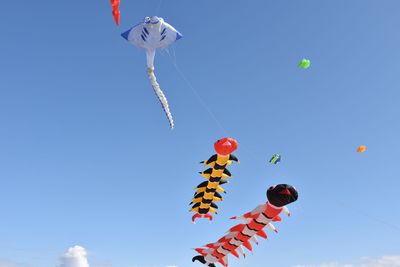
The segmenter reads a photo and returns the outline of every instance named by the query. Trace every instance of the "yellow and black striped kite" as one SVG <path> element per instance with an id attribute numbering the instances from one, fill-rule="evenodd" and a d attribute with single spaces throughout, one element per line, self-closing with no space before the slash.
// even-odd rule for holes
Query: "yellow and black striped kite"
<path id="1" fill-rule="evenodd" d="M 223 138 L 214 143 L 214 147 L 217 154 L 213 155 L 206 161 L 201 162 L 206 166 L 210 166 L 210 168 L 200 173 L 206 180 L 198 185 L 195 189 L 196 191 L 191 203 L 192 208 L 189 210 L 197 213 L 192 216 L 193 223 L 198 218 L 208 218 L 211 222 L 213 218 L 209 212 L 216 213 L 218 206 L 213 202 L 221 201 L 223 200 L 219 192 L 226 192 L 220 185 L 227 183 L 226 178 L 230 178 L 231 174 L 227 168 L 225 167 L 230 165 L 233 161 L 240 162 L 232 153 L 237 149 L 237 141 L 231 138 Z"/>

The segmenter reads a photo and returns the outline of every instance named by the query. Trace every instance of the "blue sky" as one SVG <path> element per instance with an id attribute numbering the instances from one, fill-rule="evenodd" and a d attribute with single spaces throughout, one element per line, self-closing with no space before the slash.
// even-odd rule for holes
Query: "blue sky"
<path id="1" fill-rule="evenodd" d="M 4 1 L 0 10 L 1 47 L 0 52 L 0 259 L 36 267 L 53 267 L 67 248 L 78 244 L 88 249 L 91 266 L 141 267 L 174 265 L 180 267 L 192 265 L 193 248 L 215 241 L 235 223 L 227 218 L 249 211 L 265 200 L 265 189 L 275 183 L 290 183 L 299 190 L 299 200 L 290 206 L 293 216 L 276 225 L 280 232 L 258 246 L 245 260 L 230 257 L 230 265 L 247 267 L 313 265 L 325 262 L 353 262 L 363 257 L 378 258 L 387 255 L 400 255 L 400 217 L 398 192 L 400 172 L 398 162 L 400 127 L 399 120 L 400 2 L 396 0 L 278 1 L 252 0 L 246 2 L 221 0 L 185 1 L 121 1 L 121 27 L 115 27 L 108 1 Z M 236 153 L 242 164 L 230 167 L 234 178 L 225 188 L 228 193 L 213 224 L 203 221 L 193 225 L 188 210 L 194 187 L 203 180 L 197 172 L 204 169 L 198 162 L 213 155 L 213 141 L 228 135 L 238 140 L 239 148 Z M 121 38 L 119 34 L 149 15 L 160 15 L 185 36 L 167 51 L 160 51 L 156 57 L 156 76 L 168 98 L 176 127 L 172 132 L 147 79 L 144 53 Z M 302 57 L 311 58 L 312 66 L 306 71 L 296 67 Z M 283 161 L 274 167 L 267 162 L 273 153 L 281 153 Z M 358 145 L 368 145 L 364 154 L 354 153 Z"/>

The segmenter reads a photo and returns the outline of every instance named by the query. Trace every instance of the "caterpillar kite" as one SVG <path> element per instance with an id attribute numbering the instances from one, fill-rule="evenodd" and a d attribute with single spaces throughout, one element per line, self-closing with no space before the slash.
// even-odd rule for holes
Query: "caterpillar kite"
<path id="1" fill-rule="evenodd" d="M 119 8 L 120 4 L 120 0 L 110 0 L 112 8 L 112 14 L 114 18 L 114 20 L 117 26 L 119 26 L 120 20 L 120 12 Z"/>
<path id="2" fill-rule="evenodd" d="M 245 258 L 245 253 L 242 246 L 252 252 L 252 246 L 250 240 L 258 244 L 257 235 L 263 238 L 267 238 L 267 235 L 263 229 L 265 227 L 277 232 L 276 228 L 272 224 L 273 221 L 281 221 L 279 214 L 282 212 L 290 215 L 289 210 L 284 206 L 297 200 L 298 196 L 298 193 L 294 187 L 286 184 L 280 184 L 275 186 L 271 186 L 267 191 L 267 196 L 268 200 L 266 204 L 260 205 L 250 212 L 238 217 L 233 217 L 230 219 L 238 219 L 244 222 L 231 228 L 228 233 L 216 242 L 208 244 L 204 247 L 195 249 L 200 255 L 193 257 L 192 261 L 195 262 L 196 260 L 210 267 L 216 267 L 215 263 L 219 263 L 226 267 L 228 266 L 228 255 L 231 254 L 238 258 L 239 256 L 237 249 Z"/>
<path id="3" fill-rule="evenodd" d="M 190 205 L 193 205 L 190 211 L 197 212 L 192 217 L 193 222 L 198 218 L 208 218 L 211 222 L 213 218 L 209 212 L 216 213 L 218 206 L 213 202 L 222 201 L 222 196 L 217 192 L 225 192 L 223 188 L 219 185 L 227 183 L 227 181 L 223 179 L 231 177 L 231 173 L 225 168 L 228 166 L 234 161 L 238 162 L 237 157 L 232 154 L 237 148 L 237 141 L 231 138 L 223 138 L 214 143 L 214 147 L 217 154 L 213 155 L 206 161 L 201 162 L 206 166 L 210 166 L 211 168 L 199 173 L 207 179 L 195 188 L 196 191 Z"/>
<path id="4" fill-rule="evenodd" d="M 122 34 L 122 37 L 129 41 L 132 44 L 138 47 L 146 50 L 147 62 L 147 72 L 153 89 L 161 104 L 168 119 L 171 129 L 173 129 L 174 125 L 172 114 L 171 114 L 167 99 L 160 87 L 157 81 L 154 71 L 154 61 L 156 49 L 165 48 L 167 47 L 176 41 L 182 38 L 182 36 L 176 29 L 159 17 L 154 16 L 152 17 L 146 17 L 143 22 L 138 24 Z"/>

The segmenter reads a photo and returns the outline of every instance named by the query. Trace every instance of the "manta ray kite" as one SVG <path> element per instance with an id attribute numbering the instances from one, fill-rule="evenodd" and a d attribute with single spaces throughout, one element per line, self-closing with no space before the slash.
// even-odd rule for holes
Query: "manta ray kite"
<path id="1" fill-rule="evenodd" d="M 171 114 L 167 99 L 160 87 L 157 81 L 154 71 L 154 61 L 156 50 L 158 49 L 167 47 L 176 41 L 182 38 L 182 35 L 172 26 L 164 21 L 162 17 L 152 16 L 154 17 L 146 17 L 143 22 L 138 24 L 122 34 L 122 37 L 129 41 L 132 44 L 138 47 L 146 50 L 147 62 L 147 72 L 153 89 L 161 104 L 168 119 L 171 129 L 173 129 L 174 125 L 172 114 Z"/>

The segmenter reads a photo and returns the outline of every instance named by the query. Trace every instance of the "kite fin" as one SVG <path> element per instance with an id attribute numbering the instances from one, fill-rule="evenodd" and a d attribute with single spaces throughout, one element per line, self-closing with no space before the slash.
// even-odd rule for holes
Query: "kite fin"
<path id="1" fill-rule="evenodd" d="M 201 214 L 197 213 L 193 215 L 192 218 L 192 222 L 195 223 L 195 220 L 199 218 L 206 218 L 210 220 L 208 221 L 212 221 L 213 219 L 212 215 L 208 214 Z"/>

